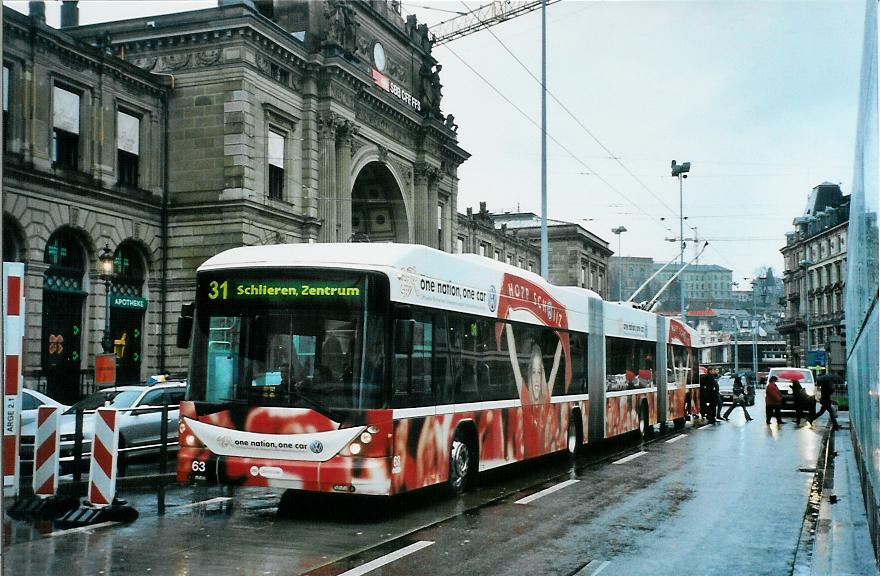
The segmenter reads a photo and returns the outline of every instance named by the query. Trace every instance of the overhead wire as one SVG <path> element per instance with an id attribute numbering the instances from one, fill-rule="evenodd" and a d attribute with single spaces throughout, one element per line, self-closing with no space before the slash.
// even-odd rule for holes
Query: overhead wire
<path id="1" fill-rule="evenodd" d="M 677 214 L 660 196 L 655 193 L 634 173 L 590 130 L 583 123 L 579 118 L 546 87 L 491 29 L 484 21 L 484 27 L 504 49 L 546 92 L 608 155 L 608 159 L 614 160 L 643 188 L 673 215 Z M 672 232 L 670 228 L 665 226 L 637 203 L 617 189 L 558 141 L 547 132 L 547 136 L 568 153 L 580 164 L 585 167 L 612 190 L 650 217 L 667 231 Z M 537 126 L 537 123 L 533 120 L 485 78 L 466 62 L 446 44 L 442 45 L 500 95 L 531 122 Z M 725 261 L 732 266 L 730 261 L 710 244 L 711 248 Z M 463 0 L 459 2 L 470 12 L 474 12 Z M 695 227 L 687 225 L 696 235 L 698 231 Z"/>

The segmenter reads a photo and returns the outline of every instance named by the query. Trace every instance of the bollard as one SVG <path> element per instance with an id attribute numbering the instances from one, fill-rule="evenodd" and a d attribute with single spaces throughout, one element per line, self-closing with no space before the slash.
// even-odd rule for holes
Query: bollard
<path id="1" fill-rule="evenodd" d="M 33 489 L 34 495 L 16 500 L 8 510 L 9 516 L 20 520 L 35 518 L 50 520 L 76 508 L 79 502 L 74 496 L 57 496 L 59 459 L 59 411 L 57 407 L 47 406 L 40 406 L 38 410 L 34 449 Z"/>
<path id="2" fill-rule="evenodd" d="M 136 510 L 115 498 L 116 482 L 116 467 L 119 435 L 118 426 L 118 412 L 112 408 L 99 408 L 96 412 L 94 419 L 89 481 L 87 501 L 80 507 L 65 514 L 55 522 L 56 526 L 63 528 L 79 527 L 108 521 L 131 522 L 137 519 L 139 514 Z"/>
<path id="3" fill-rule="evenodd" d="M 111 505 L 115 495 L 116 484 L 119 431 L 118 426 L 118 414 L 115 408 L 99 408 L 95 413 L 90 464 L 88 495 L 88 500 L 96 507 Z"/>
<path id="4" fill-rule="evenodd" d="M 38 496 L 53 496 L 57 493 L 58 481 L 60 440 L 59 419 L 59 411 L 57 407 L 51 406 L 41 406 L 38 408 L 37 425 L 34 446 L 33 493 Z"/>
<path id="5" fill-rule="evenodd" d="M 82 474 L 81 469 L 82 460 L 83 426 L 83 409 L 77 409 L 75 413 L 74 449 L 73 456 L 73 475 L 74 483 L 79 484 L 81 481 Z"/>

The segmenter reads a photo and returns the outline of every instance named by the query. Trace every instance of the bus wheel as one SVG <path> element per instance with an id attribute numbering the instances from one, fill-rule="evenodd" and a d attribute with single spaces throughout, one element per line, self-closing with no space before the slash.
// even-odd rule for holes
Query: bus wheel
<path id="1" fill-rule="evenodd" d="M 469 485 L 473 472 L 472 467 L 473 459 L 471 454 L 472 449 L 464 433 L 459 429 L 455 434 L 450 453 L 450 463 L 448 485 L 451 492 L 456 495 L 462 494 Z"/>
<path id="2" fill-rule="evenodd" d="M 571 456 L 575 456 L 580 451 L 582 444 L 582 437 L 580 416 L 578 412 L 572 412 L 570 416 L 567 435 L 567 450 Z"/>

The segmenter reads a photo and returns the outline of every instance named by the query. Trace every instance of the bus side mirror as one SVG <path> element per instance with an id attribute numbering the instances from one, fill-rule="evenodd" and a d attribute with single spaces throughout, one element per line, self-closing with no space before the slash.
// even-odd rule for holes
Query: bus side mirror
<path id="1" fill-rule="evenodd" d="M 415 321 L 406 319 L 398 319 L 395 323 L 395 354 L 402 355 L 411 355 L 413 351 L 413 341 Z"/>
<path id="2" fill-rule="evenodd" d="M 194 304 L 190 303 L 182 306 L 180 315 L 177 323 L 176 346 L 179 348 L 185 349 L 189 347 L 191 334 L 193 326 L 194 320 L 193 316 L 194 312 Z"/>

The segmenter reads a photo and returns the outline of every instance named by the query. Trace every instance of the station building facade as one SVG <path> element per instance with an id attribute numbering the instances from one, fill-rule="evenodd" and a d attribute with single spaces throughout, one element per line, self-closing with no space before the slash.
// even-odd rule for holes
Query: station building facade
<path id="1" fill-rule="evenodd" d="M 26 263 L 28 307 L 24 351 L 26 385 L 45 389 L 60 400 L 73 400 L 90 388 L 95 355 L 101 352 L 106 312 L 119 367 L 117 382 L 141 382 L 149 373 L 185 371 L 185 352 L 174 348 L 175 320 L 182 304 L 193 301 L 196 267 L 213 254 L 234 246 L 290 242 L 398 241 L 420 243 L 452 252 L 457 239 L 458 166 L 470 157 L 458 144 L 454 118 L 440 114 L 441 85 L 426 26 L 399 14 L 397 3 L 370 1 L 346 2 L 221 0 L 218 8 L 78 27 L 76 2 L 64 2 L 60 30 L 45 25 L 42 2 L 30 2 L 30 17 L 4 7 L 4 241 L 3 260 Z M 97 259 L 105 247 L 114 257 L 114 275 L 106 282 L 97 272 Z"/>

